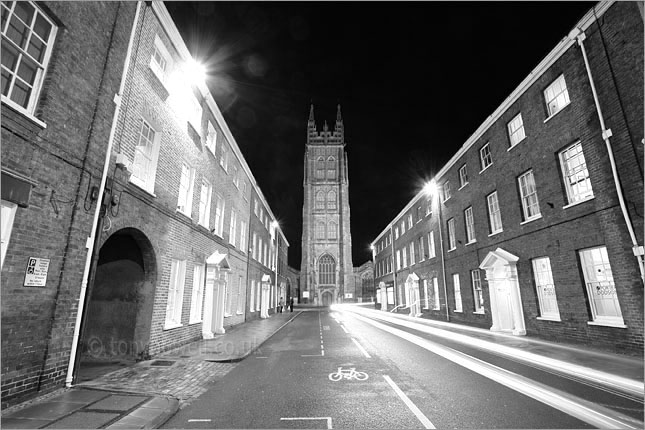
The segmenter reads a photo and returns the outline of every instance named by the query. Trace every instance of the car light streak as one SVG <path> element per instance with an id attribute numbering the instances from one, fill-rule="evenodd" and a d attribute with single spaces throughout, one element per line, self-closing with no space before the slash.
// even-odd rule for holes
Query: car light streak
<path id="1" fill-rule="evenodd" d="M 390 327 L 360 315 L 355 315 L 358 319 L 401 338 L 483 376 L 583 421 L 598 428 L 643 429 L 643 423 L 632 418 L 585 400 L 550 387 L 463 353 L 444 346 L 396 328 Z"/>
<path id="2" fill-rule="evenodd" d="M 621 391 L 629 394 L 632 398 L 636 398 L 642 401 L 644 397 L 645 387 L 642 382 L 577 365 L 514 348 L 440 329 L 428 326 L 423 324 L 382 315 L 377 315 L 357 309 L 347 309 L 348 311 L 377 319 L 416 330 L 473 347 L 480 348 L 492 353 L 550 371 L 561 372 L 570 376 L 608 387 L 615 391 Z"/>

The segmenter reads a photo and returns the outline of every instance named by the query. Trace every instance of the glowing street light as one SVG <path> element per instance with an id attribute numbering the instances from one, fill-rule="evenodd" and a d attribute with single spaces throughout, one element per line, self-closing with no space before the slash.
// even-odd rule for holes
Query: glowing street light
<path id="1" fill-rule="evenodd" d="M 191 58 L 184 65 L 184 72 L 188 81 L 192 84 L 199 87 L 203 84 L 206 78 L 206 69 L 204 65 L 195 60 Z"/>
<path id="2" fill-rule="evenodd" d="M 450 321 L 449 309 L 448 306 L 447 293 L 446 278 L 445 261 L 444 248 L 442 234 L 443 227 L 442 224 L 442 208 L 441 202 L 438 201 L 439 189 L 437 185 L 435 179 L 425 183 L 423 190 L 426 195 L 432 200 L 430 204 L 434 204 L 433 203 L 436 198 L 439 209 L 438 225 L 439 223 L 439 236 L 441 253 L 442 261 L 442 273 L 444 292 L 446 311 L 446 317 L 447 321 Z"/>

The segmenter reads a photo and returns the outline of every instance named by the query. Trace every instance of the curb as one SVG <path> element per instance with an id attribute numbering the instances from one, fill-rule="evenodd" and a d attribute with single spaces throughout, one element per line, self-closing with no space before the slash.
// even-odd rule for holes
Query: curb
<path id="1" fill-rule="evenodd" d="M 114 423 L 107 427 L 107 429 L 154 429 L 159 427 L 171 418 L 179 409 L 179 402 L 176 398 L 158 397 L 149 400 L 132 412 Z"/>

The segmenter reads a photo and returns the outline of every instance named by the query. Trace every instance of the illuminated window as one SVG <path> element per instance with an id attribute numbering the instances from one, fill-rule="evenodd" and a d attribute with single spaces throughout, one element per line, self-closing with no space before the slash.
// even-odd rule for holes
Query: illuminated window
<path id="1" fill-rule="evenodd" d="M 448 220 L 447 224 L 448 234 L 449 250 L 452 250 L 456 248 L 455 226 L 455 222 L 454 218 L 452 218 Z"/>
<path id="2" fill-rule="evenodd" d="M 467 167 L 465 164 L 459 169 L 459 174 L 460 188 L 461 188 L 468 184 Z"/>
<path id="3" fill-rule="evenodd" d="M 583 250 L 579 252 L 580 260 L 582 266 L 585 284 L 592 313 L 593 321 L 601 324 L 616 325 L 624 325 L 622 314 L 616 291 L 612 270 L 609 261 L 606 247 L 600 247 Z"/>
<path id="4" fill-rule="evenodd" d="M 319 222 L 316 224 L 315 233 L 316 239 L 325 239 L 325 226 L 324 222 Z"/>
<path id="5" fill-rule="evenodd" d="M 566 188 L 568 203 L 570 204 L 586 200 L 594 196 L 581 144 L 577 142 L 560 153 L 560 158 L 563 175 Z"/>
<path id="6" fill-rule="evenodd" d="M 183 298 L 185 279 L 185 275 L 186 261 L 173 259 L 171 263 L 171 267 L 170 280 L 168 290 L 165 325 L 165 329 L 181 326 L 181 322 Z"/>
<path id="7" fill-rule="evenodd" d="M 331 221 L 328 226 L 328 230 L 327 232 L 329 241 L 330 240 L 336 240 L 337 238 L 337 229 L 338 231 L 337 224 L 333 221 Z"/>
<path id="8" fill-rule="evenodd" d="M 327 193 L 327 209 L 330 210 L 336 210 L 337 208 L 337 199 L 335 191 L 332 190 Z"/>
<path id="9" fill-rule="evenodd" d="M 529 171 L 518 178 L 520 190 L 524 219 L 529 220 L 537 218 L 540 216 L 540 211 L 536 188 L 533 173 L 532 171 Z"/>
<path id="10" fill-rule="evenodd" d="M 508 124 L 508 130 L 509 138 L 511 145 L 511 147 L 515 145 L 521 141 L 526 137 L 521 113 L 520 113 L 512 119 Z"/>
<path id="11" fill-rule="evenodd" d="M 207 149 L 209 149 L 214 156 L 216 152 L 217 131 L 216 130 L 210 121 L 208 121 L 208 129 L 206 139 L 206 145 Z"/>
<path id="12" fill-rule="evenodd" d="M 191 304 L 189 322 L 191 324 L 203 321 L 202 320 L 203 290 L 204 284 L 204 266 L 197 264 L 194 267 L 192 291 L 191 294 Z"/>
<path id="13" fill-rule="evenodd" d="M 199 222 L 203 227 L 209 228 L 211 205 L 212 185 L 205 179 L 203 179 L 202 184 L 200 195 L 199 212 Z"/>
<path id="14" fill-rule="evenodd" d="M 482 289 L 480 271 L 477 269 L 471 271 L 472 288 L 473 288 L 474 303 L 475 313 L 484 313 L 484 299 Z"/>
<path id="15" fill-rule="evenodd" d="M 475 241 L 475 237 L 474 220 L 472 208 L 471 206 L 464 211 L 464 216 L 466 229 L 467 243 L 471 243 Z"/>
<path id="16" fill-rule="evenodd" d="M 442 189 L 442 201 L 444 202 L 451 198 L 450 184 L 449 181 L 447 181 L 443 184 Z"/>
<path id="17" fill-rule="evenodd" d="M 319 157 L 316 162 L 316 167 L 315 165 L 316 177 L 318 179 L 324 179 L 325 171 L 325 161 L 323 157 Z"/>
<path id="18" fill-rule="evenodd" d="M 502 231 L 502 226 L 501 213 L 497 196 L 497 192 L 493 192 L 493 193 L 487 196 L 487 200 L 490 230 L 491 234 L 497 233 Z"/>
<path id="19" fill-rule="evenodd" d="M 553 280 L 549 257 L 533 258 L 532 264 L 535 283 L 540 309 L 540 316 L 546 318 L 560 320 L 559 310 L 557 301 L 555 285 Z"/>
<path id="20" fill-rule="evenodd" d="M 336 281 L 336 265 L 335 261 L 332 256 L 326 254 L 321 257 L 318 264 L 319 276 L 319 285 L 335 285 Z"/>
<path id="21" fill-rule="evenodd" d="M 155 36 L 153 51 L 149 64 L 150 68 L 160 81 L 165 84 L 167 83 L 169 70 L 169 65 L 171 62 L 171 55 L 158 35 Z"/>
<path id="22" fill-rule="evenodd" d="M 334 157 L 330 156 L 327 160 L 327 179 L 333 180 L 336 179 L 336 160 Z"/>
<path id="23" fill-rule="evenodd" d="M 34 3 L 28 2 L 2 1 L 0 6 L 2 15 L 1 23 L 2 27 L 2 56 L 1 77 L 2 99 L 29 114 L 33 114 L 36 107 L 41 87 L 51 54 L 53 42 L 58 29 L 52 23 Z"/>
<path id="24" fill-rule="evenodd" d="M 461 312 L 463 311 L 461 294 L 460 287 L 460 281 L 459 276 L 458 274 L 454 274 L 452 275 L 453 279 L 453 283 L 455 300 L 455 312 Z"/>
<path id="25" fill-rule="evenodd" d="M 315 209 L 320 210 L 324 209 L 325 207 L 325 196 L 323 191 L 319 191 L 316 193 L 315 202 Z"/>
<path id="26" fill-rule="evenodd" d="M 135 149 L 134 159 L 132 165 L 133 172 L 130 178 L 130 181 L 150 193 L 154 193 L 154 185 L 156 174 L 159 149 L 160 133 L 156 132 L 146 121 L 142 119 L 138 143 Z"/>
<path id="27" fill-rule="evenodd" d="M 233 209 L 231 209 L 231 214 L 229 228 L 229 242 L 232 246 L 236 247 L 237 225 L 237 212 Z"/>
<path id="28" fill-rule="evenodd" d="M 482 171 L 489 167 L 492 163 L 492 156 L 490 150 L 489 145 L 487 142 L 480 150 L 480 155 L 481 169 Z"/>
<path id="29" fill-rule="evenodd" d="M 224 199 L 220 196 L 216 194 L 216 203 L 215 220 L 214 233 L 223 238 L 224 215 L 225 203 Z"/>
<path id="30" fill-rule="evenodd" d="M 551 116 L 555 114 L 570 103 L 568 92 L 563 74 L 561 75 L 550 85 L 544 91 L 544 96 L 547 107 L 548 115 Z"/>
<path id="31" fill-rule="evenodd" d="M 3 264 L 4 260 L 6 254 L 16 212 L 17 208 L 17 204 L 3 200 L 1 202 L 1 212 L 0 216 L 1 228 L 0 234 L 1 246 L 1 253 L 0 268 Z"/>
<path id="32" fill-rule="evenodd" d="M 192 212 L 193 188 L 194 183 L 195 169 L 185 164 L 182 164 L 182 168 L 179 188 L 177 210 L 190 217 Z"/>

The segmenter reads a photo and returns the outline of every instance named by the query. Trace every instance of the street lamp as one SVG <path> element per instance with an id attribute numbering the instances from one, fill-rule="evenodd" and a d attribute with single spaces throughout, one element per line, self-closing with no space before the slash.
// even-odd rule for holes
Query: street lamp
<path id="1" fill-rule="evenodd" d="M 439 200 L 439 191 L 435 179 L 426 183 L 423 189 L 425 193 L 430 199 L 432 204 L 436 199 L 439 210 L 439 235 L 441 255 L 442 265 L 442 274 L 446 311 L 446 320 L 450 322 L 449 307 L 448 309 L 447 291 L 446 280 L 445 261 L 444 248 L 442 236 L 442 206 Z"/>

